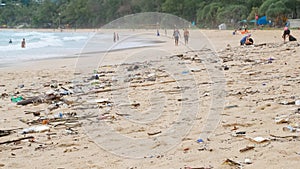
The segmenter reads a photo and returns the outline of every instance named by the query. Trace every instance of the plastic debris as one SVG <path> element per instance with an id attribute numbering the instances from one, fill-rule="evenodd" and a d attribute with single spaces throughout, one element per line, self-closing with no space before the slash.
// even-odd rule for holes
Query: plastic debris
<path id="1" fill-rule="evenodd" d="M 283 127 L 283 131 L 296 132 L 300 132 L 300 129 L 298 128 L 297 128 L 290 126 L 285 126 L 287 127 Z"/>
<path id="2" fill-rule="evenodd" d="M 197 140 L 197 143 L 203 143 L 204 142 L 203 139 L 201 139 L 201 138 Z"/>
<path id="3" fill-rule="evenodd" d="M 261 143 L 265 142 L 270 141 L 270 139 L 262 137 L 256 137 L 254 138 L 250 138 L 250 140 L 257 143 Z"/>
<path id="4" fill-rule="evenodd" d="M 286 123 L 290 120 L 289 119 L 287 115 L 282 115 L 284 116 L 275 117 L 275 121 L 277 124 Z"/>
<path id="5" fill-rule="evenodd" d="M 239 131 L 232 133 L 233 138 L 234 137 L 239 137 L 247 135 L 246 134 L 246 132 L 244 131 Z"/>
<path id="6" fill-rule="evenodd" d="M 32 133 L 38 133 L 47 131 L 51 130 L 49 129 L 51 128 L 45 125 L 41 125 L 39 126 L 34 126 L 24 129 L 23 129 L 21 133 L 23 134 Z"/>
<path id="7" fill-rule="evenodd" d="M 13 97 L 12 95 L 11 100 L 12 102 L 16 103 L 21 101 L 24 100 L 22 96 L 17 97 Z"/>
<path id="8" fill-rule="evenodd" d="M 244 161 L 245 164 L 252 164 L 252 160 L 248 158 L 247 157 Z"/>

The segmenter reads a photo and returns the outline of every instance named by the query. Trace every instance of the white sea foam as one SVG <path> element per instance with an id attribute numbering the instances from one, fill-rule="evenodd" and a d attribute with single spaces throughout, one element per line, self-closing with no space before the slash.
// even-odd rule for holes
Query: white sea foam
<path id="1" fill-rule="evenodd" d="M 112 34 L 107 34 L 83 32 L 33 32 L 26 32 L 10 31 L 2 30 L 0 33 L 0 65 L 2 64 L 18 62 L 48 58 L 61 57 L 74 56 L 74 54 L 82 53 L 87 52 L 95 52 L 111 50 L 131 48 L 137 47 L 150 46 L 155 44 L 147 39 L 140 39 L 135 37 L 131 38 L 125 38 L 131 35 L 121 35 L 121 38 L 126 39 L 125 41 L 120 40 L 118 43 L 114 43 L 112 38 Z M 24 37 L 26 41 L 26 47 L 21 49 L 21 42 Z M 11 38 L 12 43 L 8 43 Z"/>

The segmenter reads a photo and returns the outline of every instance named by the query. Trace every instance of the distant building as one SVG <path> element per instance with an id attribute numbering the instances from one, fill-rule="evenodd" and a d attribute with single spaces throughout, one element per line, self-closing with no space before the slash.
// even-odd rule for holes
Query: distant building
<path id="1" fill-rule="evenodd" d="M 289 19 L 288 22 L 289 20 L 290 28 L 300 28 L 300 19 Z"/>

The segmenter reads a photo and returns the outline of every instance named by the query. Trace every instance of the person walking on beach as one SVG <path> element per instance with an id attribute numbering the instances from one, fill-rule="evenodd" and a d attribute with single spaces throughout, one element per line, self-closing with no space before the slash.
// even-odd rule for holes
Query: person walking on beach
<path id="1" fill-rule="evenodd" d="M 116 42 L 117 37 L 116 32 L 114 32 L 113 37 L 113 42 Z"/>
<path id="2" fill-rule="evenodd" d="M 113 36 L 113 40 L 114 42 L 119 41 L 119 37 L 118 33 L 114 32 Z"/>
<path id="3" fill-rule="evenodd" d="M 189 32 L 186 28 L 184 31 L 185 46 L 186 45 L 188 44 L 189 35 Z"/>
<path id="4" fill-rule="evenodd" d="M 10 44 L 12 44 L 12 40 L 10 38 L 9 43 Z"/>
<path id="5" fill-rule="evenodd" d="M 25 48 L 26 42 L 25 43 L 25 39 L 24 37 L 21 43 L 21 47 L 24 48 Z"/>
<path id="6" fill-rule="evenodd" d="M 180 33 L 178 29 L 175 29 L 173 35 L 173 36 L 175 40 L 175 46 L 178 46 L 178 44 Z"/>

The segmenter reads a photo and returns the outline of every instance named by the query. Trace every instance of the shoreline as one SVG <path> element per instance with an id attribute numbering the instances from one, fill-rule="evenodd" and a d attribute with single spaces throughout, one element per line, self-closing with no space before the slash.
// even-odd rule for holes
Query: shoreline
<path id="1" fill-rule="evenodd" d="M 221 50 L 225 49 L 229 46 L 234 47 L 239 46 L 239 42 L 240 38 L 245 35 L 232 35 L 232 32 L 228 30 L 191 30 L 191 39 L 193 35 L 193 34 L 197 34 L 201 33 L 206 38 L 207 38 L 214 48 L 217 52 Z M 103 51 L 99 51 L 85 52 L 67 56 L 58 56 L 54 57 L 29 60 L 24 61 L 24 63 L 3 63 L 0 67 L 2 70 L 9 67 L 13 69 L 14 66 L 34 64 L 40 62 L 46 62 L 48 59 L 52 64 L 56 59 L 59 63 L 65 59 L 76 59 L 85 55 L 94 55 L 104 53 L 108 51 Z M 270 43 L 283 43 L 281 37 L 282 30 L 253 30 L 250 32 L 255 41 L 255 44 Z M 129 50 L 141 48 L 151 48 L 151 44 L 150 46 L 133 47 L 111 50 L 109 52 L 116 52 L 124 50 Z M 124 31 L 124 33 L 140 32 L 152 34 L 152 30 L 140 30 L 134 31 L 126 29 L 127 30 L 118 30 L 120 31 Z M 155 40 L 149 40 L 157 44 L 162 43 L 166 43 L 165 40 L 159 39 Z M 296 38 L 300 36 L 300 30 L 298 31 L 293 31 L 292 33 Z M 27 29 L 34 31 L 51 31 L 51 29 Z M 80 32 L 88 32 L 93 31 L 90 29 L 81 29 Z M 111 32 L 116 31 L 108 29 L 103 31 L 104 33 Z M 272 37 L 267 41 L 265 40 L 264 36 Z M 13 30 L 21 30 L 19 29 L 10 29 Z M 192 38 L 191 41 L 197 40 Z M 167 40 L 172 42 L 172 39 Z M 27 31 L 25 29 L 20 31 Z M 214 41 L 210 41 L 211 38 Z M 226 39 L 225 41 L 220 39 Z M 220 36 L 221 33 L 223 36 Z M 182 43 L 182 38 L 181 41 Z M 86 56 L 89 57 L 91 56 Z"/>
<path id="2" fill-rule="evenodd" d="M 103 53 L 93 53 L 81 58 L 54 58 L 23 63 L 10 67 L 0 69 L 0 131 L 13 131 L 7 135 L 0 137 L 1 160 L 0 168 L 20 168 L 24 169 L 41 168 L 47 169 L 60 168 L 114 168 L 118 169 L 131 168 L 225 168 L 242 167 L 247 169 L 262 168 L 292 168 L 299 164 L 300 146 L 299 133 L 290 129 L 300 130 L 300 105 L 297 105 L 300 100 L 300 57 L 300 47 L 298 42 L 283 43 L 281 36 L 282 31 L 256 31 L 251 33 L 256 44 L 268 43 L 262 46 L 239 46 L 239 41 L 243 35 L 232 35 L 232 31 L 204 30 L 192 30 L 190 43 L 186 46 L 181 42 L 178 47 L 174 45 L 174 39 L 166 39 L 166 43 L 160 43 L 156 46 L 115 51 L 103 56 Z M 206 119 L 219 103 L 212 102 L 213 96 L 223 99 L 224 105 L 216 118 L 219 122 L 208 139 L 199 137 L 204 133 L 203 128 L 211 123 L 211 119 Z M 174 131 L 174 137 L 181 133 L 184 123 L 190 129 L 184 136 L 179 138 L 173 147 L 164 151 L 158 149 L 174 142 L 164 138 Z M 46 97 L 26 105 L 18 105 L 10 98 L 22 96 L 25 100 L 48 94 L 58 97 Z M 24 130 L 34 126 L 44 126 L 45 131 L 22 134 Z M 226 83 L 222 86 L 216 86 L 220 74 L 213 72 L 211 68 L 219 70 L 225 78 L 219 82 Z M 106 130 L 108 125 L 114 132 L 125 137 L 115 137 Z M 293 35 L 299 40 L 300 32 L 292 31 Z M 8 143 L 4 143 L 26 137 L 30 139 Z M 207 48 L 217 55 L 200 51 Z M 224 89 L 225 97 L 218 93 L 219 89 Z M 140 155 L 135 158 L 130 158 L 133 153 Z M 138 142 L 141 138 L 150 142 Z M 191 53 L 192 48 L 201 50 Z M 146 154 L 145 150 L 156 150 Z M 35 161 L 31 164 L 24 161 Z M 80 69 L 86 72 L 81 74 Z"/>

